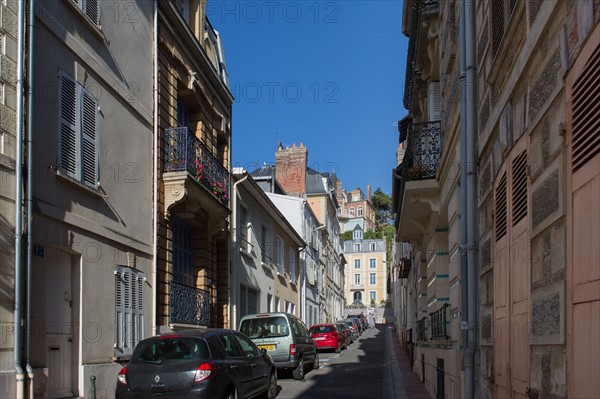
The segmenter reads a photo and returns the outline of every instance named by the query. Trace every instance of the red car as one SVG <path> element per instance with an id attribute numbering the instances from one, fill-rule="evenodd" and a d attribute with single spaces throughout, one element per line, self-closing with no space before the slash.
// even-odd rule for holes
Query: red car
<path id="1" fill-rule="evenodd" d="M 343 349 L 347 347 L 347 343 L 346 336 L 343 330 L 337 328 L 336 324 L 326 323 L 328 324 L 320 324 L 312 326 L 309 330 L 309 333 L 316 344 L 318 349 L 334 349 L 337 354 Z"/>

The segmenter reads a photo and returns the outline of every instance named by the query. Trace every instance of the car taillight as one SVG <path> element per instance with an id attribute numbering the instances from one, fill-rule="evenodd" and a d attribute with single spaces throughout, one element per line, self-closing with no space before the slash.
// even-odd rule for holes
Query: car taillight
<path id="1" fill-rule="evenodd" d="M 290 344 L 289 349 L 289 354 L 292 355 L 296 354 L 296 345 L 294 344 Z"/>
<path id="2" fill-rule="evenodd" d="M 118 374 L 117 379 L 119 384 L 127 386 L 126 371 L 126 367 L 123 367 L 119 373 Z"/>
<path id="3" fill-rule="evenodd" d="M 199 382 L 204 381 L 211 377 L 215 372 L 216 371 L 216 367 L 214 363 L 210 362 L 206 362 L 201 364 L 200 364 L 196 371 L 195 375 L 194 382 Z"/>

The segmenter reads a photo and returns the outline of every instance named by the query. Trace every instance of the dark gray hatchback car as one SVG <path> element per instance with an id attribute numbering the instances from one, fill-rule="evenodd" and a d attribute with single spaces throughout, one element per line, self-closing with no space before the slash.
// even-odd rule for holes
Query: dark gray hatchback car
<path id="1" fill-rule="evenodd" d="M 222 329 L 210 329 L 205 331 L 189 330 L 152 337 L 139 342 L 134 349 L 131 360 L 120 372 L 117 377 L 116 398 L 210 398 L 223 399 L 264 397 L 273 399 L 278 393 L 276 370 L 271 358 L 264 350 L 260 350 L 250 339 L 237 331 Z"/>

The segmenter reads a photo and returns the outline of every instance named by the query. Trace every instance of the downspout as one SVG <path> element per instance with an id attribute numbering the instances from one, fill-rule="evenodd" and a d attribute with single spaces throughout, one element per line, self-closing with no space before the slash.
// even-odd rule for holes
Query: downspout
<path id="1" fill-rule="evenodd" d="M 23 194 L 22 182 L 23 178 L 22 170 L 23 162 L 23 86 L 24 64 L 23 60 L 24 40 L 24 11 L 25 5 L 24 1 L 20 1 L 18 10 L 17 57 L 16 108 L 16 149 L 15 172 L 16 185 L 15 192 L 15 278 L 14 283 L 15 287 L 14 330 L 15 335 L 13 352 L 14 356 L 14 365 L 16 376 L 16 399 L 24 398 L 25 384 L 24 380 L 25 378 L 21 362 L 22 326 L 21 304 L 22 300 L 21 282 L 22 276 L 22 240 L 23 228 L 22 224 L 23 210 L 22 206 Z"/>
<path id="2" fill-rule="evenodd" d="M 236 322 L 237 316 L 237 308 L 236 304 L 237 298 L 236 294 L 237 274 L 237 262 L 235 261 L 236 257 L 233 256 L 231 273 L 232 277 L 230 281 L 230 300 L 228 306 L 229 306 L 230 324 L 230 328 L 233 329 L 237 328 Z M 235 250 L 237 225 L 237 186 L 246 180 L 250 176 L 246 174 L 247 175 L 233 184 L 231 199 L 232 203 L 231 222 L 231 227 L 230 231 L 231 239 L 229 240 Z M 230 250 L 230 254 L 236 252 Z"/>
<path id="3" fill-rule="evenodd" d="M 154 0 L 153 41 L 154 58 L 153 73 L 154 73 L 153 84 L 154 107 L 153 114 L 153 208 L 154 216 L 153 231 L 153 250 L 152 273 L 152 325 L 151 330 L 153 335 L 157 335 L 157 298 L 158 248 L 158 176 L 159 172 L 158 155 L 158 139 L 159 135 L 158 112 L 158 0 Z"/>
<path id="4" fill-rule="evenodd" d="M 467 152 L 467 118 L 465 114 L 467 108 L 466 85 L 466 60 L 465 45 L 466 41 L 464 21 L 465 19 L 465 1 L 462 1 L 460 7 L 460 82 L 461 99 L 460 106 L 461 111 L 460 116 L 460 154 L 461 159 L 460 178 L 460 246 L 459 244 L 460 258 L 461 302 L 460 306 L 461 324 L 462 369 L 464 373 L 465 388 L 464 389 L 465 397 L 467 397 L 468 386 L 472 386 L 473 378 L 473 366 L 471 362 L 467 362 L 468 332 L 468 270 L 467 247 L 467 222 L 468 217 L 467 206 L 467 168 L 466 164 Z"/>
<path id="5" fill-rule="evenodd" d="M 475 5 L 473 0 L 464 0 L 464 12 L 463 17 L 465 53 L 466 119 L 466 143 L 467 193 L 467 252 L 468 274 L 468 343 L 465 360 L 468 367 L 472 370 L 470 379 L 466 385 L 466 398 L 475 398 L 474 364 L 478 341 L 477 329 L 478 325 L 478 276 L 477 253 L 478 249 L 477 226 L 477 168 L 476 95 L 475 35 Z"/>
<path id="6" fill-rule="evenodd" d="M 304 251 L 304 268 L 298 271 L 303 270 L 301 277 L 300 275 L 301 281 L 301 318 L 307 323 L 309 321 L 306 314 L 306 302 L 307 298 L 306 291 L 307 290 L 306 283 L 306 279 L 308 260 L 308 243 Z M 303 229 L 302 233 L 303 237 L 308 238 L 307 225 L 306 221 L 304 219 L 305 216 L 306 200 L 303 199 L 301 208 L 302 224 Z"/>
<path id="7" fill-rule="evenodd" d="M 28 21 L 28 45 L 27 52 L 28 56 L 27 77 L 27 99 L 28 103 L 27 120 L 27 194 L 26 202 L 27 211 L 27 253 L 26 251 L 27 263 L 26 294 L 26 319 L 25 323 L 26 329 L 25 351 L 26 361 L 26 370 L 29 381 L 28 388 L 28 398 L 34 398 L 34 376 L 33 369 L 30 363 L 30 351 L 31 329 L 29 324 L 32 319 L 31 310 L 32 268 L 33 241 L 32 237 L 33 207 L 33 117 L 34 92 L 33 94 L 34 80 L 33 70 L 34 64 L 34 0 L 29 0 Z"/>

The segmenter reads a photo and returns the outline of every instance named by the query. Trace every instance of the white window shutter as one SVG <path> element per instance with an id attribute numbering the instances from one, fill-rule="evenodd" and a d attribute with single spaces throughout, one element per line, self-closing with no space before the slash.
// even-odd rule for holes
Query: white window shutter
<path id="1" fill-rule="evenodd" d="M 122 354 L 122 349 L 125 343 L 123 333 L 125 320 L 124 322 L 124 294 L 123 273 L 122 268 L 117 268 L 115 275 L 115 324 L 114 328 L 115 334 L 115 347 L 119 354 Z"/>
<path id="2" fill-rule="evenodd" d="M 61 73 L 59 76 L 59 122 L 59 167 L 69 176 L 79 180 L 79 172 L 77 152 L 79 137 L 77 133 L 77 86 L 75 81 Z"/>
<path id="3" fill-rule="evenodd" d="M 428 103 L 429 121 L 435 121 L 440 120 L 441 116 L 441 105 L 440 86 L 440 82 L 429 82 L 428 91 Z"/>
<path id="4" fill-rule="evenodd" d="M 82 88 L 82 178 L 83 182 L 93 187 L 97 187 L 98 143 L 98 117 L 97 119 L 98 104 L 97 100 L 88 92 Z"/>

